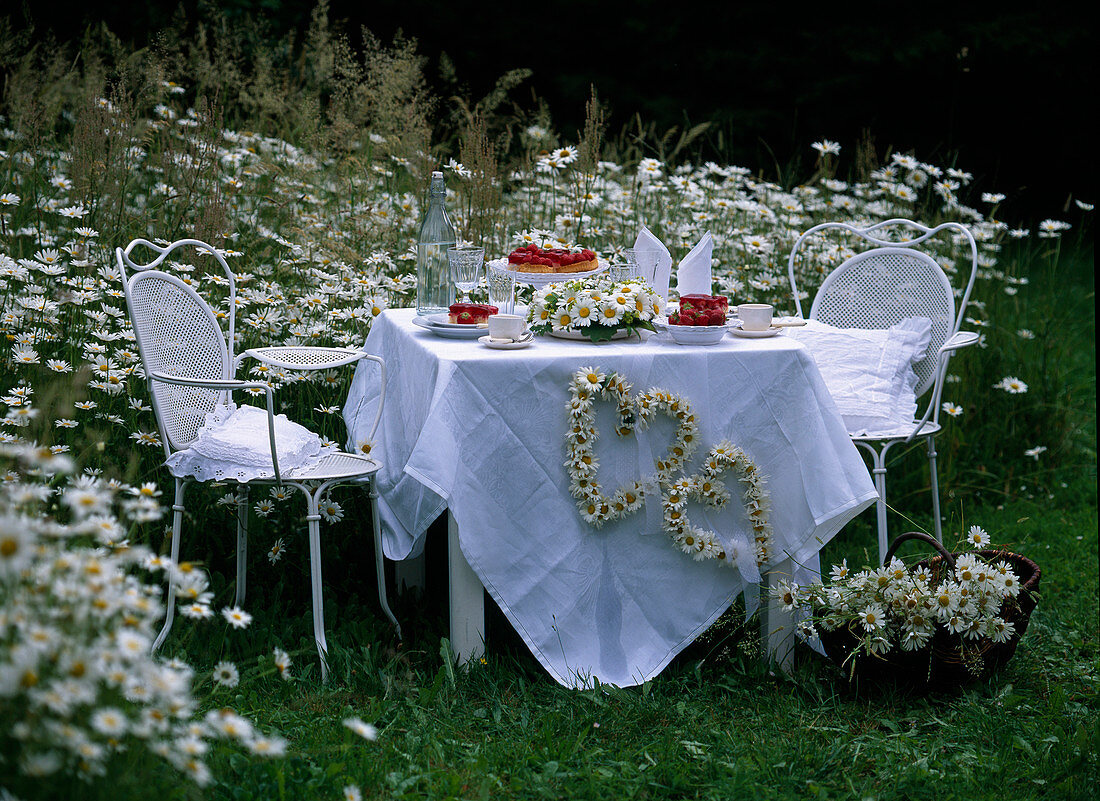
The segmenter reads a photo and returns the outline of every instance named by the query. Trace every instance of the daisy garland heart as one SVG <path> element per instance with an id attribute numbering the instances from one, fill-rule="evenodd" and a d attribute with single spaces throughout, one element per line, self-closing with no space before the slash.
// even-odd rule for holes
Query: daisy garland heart
<path id="1" fill-rule="evenodd" d="M 721 477 L 732 469 L 743 486 L 742 498 L 753 532 L 753 555 L 758 566 L 765 565 L 772 552 L 772 532 L 768 517 L 770 501 L 762 474 L 743 450 L 726 441 L 710 448 L 699 471 L 687 476 L 683 467 L 699 447 L 699 427 L 690 403 L 680 395 L 656 388 L 631 396 L 631 385 L 617 372 L 604 373 L 595 367 L 579 369 L 571 378 L 566 438 L 568 458 L 564 464 L 570 476 L 570 491 L 584 520 L 597 528 L 638 512 L 654 489 L 659 496 L 663 529 L 681 550 L 697 560 L 714 559 L 735 567 L 737 555 L 724 545 L 716 532 L 702 529 L 692 524 L 685 509 L 692 500 L 717 509 L 724 507 L 732 495 Z M 650 481 L 639 480 L 616 489 L 611 495 L 605 495 L 597 478 L 599 463 L 594 447 L 599 435 L 595 419 L 595 403 L 600 400 L 615 403 L 617 416 L 616 434 L 621 437 L 632 434 L 639 427 L 646 428 L 658 413 L 670 417 L 676 424 L 675 439 L 664 454 L 654 462 L 656 473 Z"/>

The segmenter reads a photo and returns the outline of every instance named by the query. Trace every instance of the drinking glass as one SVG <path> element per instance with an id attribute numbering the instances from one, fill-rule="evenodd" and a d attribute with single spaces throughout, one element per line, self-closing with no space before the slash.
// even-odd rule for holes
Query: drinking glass
<path id="1" fill-rule="evenodd" d="M 624 259 L 624 261 L 612 261 L 608 269 L 608 275 L 615 281 L 624 281 L 638 276 L 637 264 Z"/>
<path id="2" fill-rule="evenodd" d="M 503 313 L 513 313 L 514 307 L 515 278 L 514 273 L 502 268 L 490 265 L 488 269 L 488 279 L 489 303 L 496 306 Z"/>
<path id="3" fill-rule="evenodd" d="M 630 248 L 623 251 L 626 261 L 634 270 L 634 275 L 642 278 L 651 285 L 655 283 L 657 268 L 661 254 L 655 249 L 641 250 Z"/>
<path id="4" fill-rule="evenodd" d="M 448 255 L 452 279 L 457 289 L 461 290 L 464 296 L 463 301 L 469 303 L 469 293 L 479 282 L 484 264 L 484 248 L 480 247 L 463 246 L 448 248 Z"/>

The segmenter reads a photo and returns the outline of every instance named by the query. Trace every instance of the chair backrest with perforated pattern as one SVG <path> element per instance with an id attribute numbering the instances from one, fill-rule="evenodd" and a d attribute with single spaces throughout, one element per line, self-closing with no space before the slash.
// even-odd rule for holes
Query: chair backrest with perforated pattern
<path id="1" fill-rule="evenodd" d="M 919 381 L 915 391 L 918 398 L 935 383 L 938 350 L 951 335 L 955 325 L 955 306 L 951 285 L 946 275 L 934 260 L 925 253 L 901 247 L 875 248 L 853 256 L 829 274 L 817 293 L 810 311 L 809 317 L 842 328 L 887 329 L 906 318 L 925 317 L 932 321 L 931 341 L 925 358 L 914 365 Z"/>
<path id="2" fill-rule="evenodd" d="M 792 247 L 788 261 L 788 275 L 796 314 L 803 315 L 796 264 L 810 275 L 813 265 L 802 266 L 803 246 L 827 232 L 859 237 L 873 247 L 851 257 L 826 276 L 814 300 L 809 316 L 838 327 L 887 328 L 908 317 L 928 317 L 932 322 L 932 339 L 925 359 L 915 366 L 919 381 L 916 392 L 918 398 L 943 379 L 939 374 L 939 348 L 959 329 L 977 276 L 978 260 L 976 241 L 966 225 L 951 220 L 932 227 L 904 218 L 892 218 L 862 228 L 843 222 L 820 223 L 803 232 Z M 959 248 L 969 249 L 970 269 L 966 285 L 955 292 L 948 276 L 936 261 L 921 249 L 928 240 L 941 234 L 952 237 Z M 942 386 L 932 396 L 934 402 Z M 939 410 L 933 408 L 933 421 Z"/>
<path id="3" fill-rule="evenodd" d="M 232 377 L 232 362 L 224 334 L 213 311 L 195 290 L 177 277 L 158 270 L 150 270 L 133 275 L 126 284 L 126 292 L 137 344 L 147 375 L 157 372 L 193 379 L 226 379 Z M 171 384 L 149 380 L 155 413 L 171 448 L 176 449 L 186 448 L 194 439 L 206 416 L 225 400 L 226 392 Z"/>

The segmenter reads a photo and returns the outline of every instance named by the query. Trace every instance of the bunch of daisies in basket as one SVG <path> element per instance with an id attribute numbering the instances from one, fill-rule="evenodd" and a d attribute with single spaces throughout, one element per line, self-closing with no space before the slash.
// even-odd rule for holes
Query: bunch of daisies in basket
<path id="1" fill-rule="evenodd" d="M 828 632 L 846 630 L 858 639 L 851 656 L 887 654 L 896 648 L 909 653 L 927 647 L 938 632 L 959 637 L 964 645 L 984 642 L 1005 643 L 1016 634 L 1014 624 L 1004 616 L 1005 608 L 1014 603 L 1021 590 L 1021 582 L 1010 562 L 1002 558 L 988 558 L 973 550 L 957 556 L 953 570 L 946 564 L 908 566 L 895 556 L 885 567 L 852 571 L 845 561 L 833 566 L 829 585 L 818 582 L 805 586 L 782 581 L 772 590 L 786 611 L 809 611 L 809 617 L 800 624 L 800 634 L 809 641 L 818 637 L 817 626 Z M 971 527 L 967 541 L 976 549 L 988 545 L 989 535 L 978 526 Z"/>
<path id="2" fill-rule="evenodd" d="M 554 331 L 579 332 L 594 342 L 607 341 L 620 330 L 634 333 L 639 329 L 654 330 L 651 322 L 662 314 L 665 301 L 641 278 L 615 280 L 603 274 L 549 285 L 536 291 L 528 311 L 528 322 L 535 333 L 544 334 Z"/>

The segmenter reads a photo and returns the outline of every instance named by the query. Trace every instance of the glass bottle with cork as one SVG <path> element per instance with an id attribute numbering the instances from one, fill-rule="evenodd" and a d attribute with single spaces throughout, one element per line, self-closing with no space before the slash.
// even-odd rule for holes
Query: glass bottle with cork
<path id="1" fill-rule="evenodd" d="M 453 286 L 450 277 L 447 248 L 453 247 L 456 241 L 455 230 L 447 214 L 445 204 L 445 187 L 442 171 L 433 171 L 431 178 L 428 207 L 423 217 L 418 237 L 417 256 L 417 315 L 447 313 L 454 300 Z"/>

